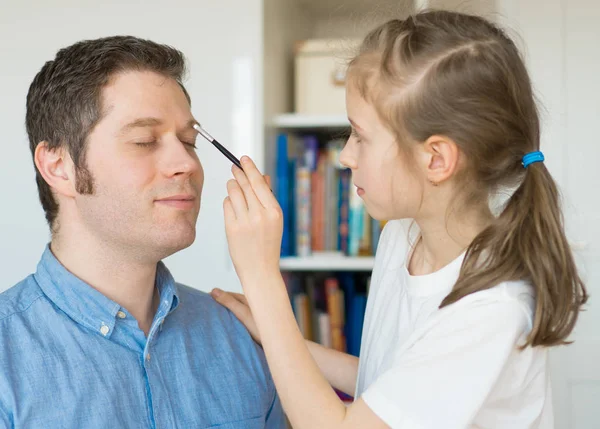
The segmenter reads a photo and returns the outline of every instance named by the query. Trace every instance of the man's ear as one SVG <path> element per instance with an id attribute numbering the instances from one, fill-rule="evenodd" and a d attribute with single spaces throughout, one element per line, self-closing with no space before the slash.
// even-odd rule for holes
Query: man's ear
<path id="1" fill-rule="evenodd" d="M 61 147 L 55 149 L 51 149 L 47 141 L 42 141 L 37 146 L 34 153 L 34 161 L 37 168 L 43 178 L 53 190 L 55 192 L 64 196 L 73 197 L 76 195 L 75 186 L 75 178 L 72 160 L 65 149 Z"/>
<path id="2" fill-rule="evenodd" d="M 437 185 L 451 178 L 457 169 L 459 158 L 459 151 L 458 147 L 454 141 L 446 136 L 435 135 L 430 137 L 424 142 L 423 149 L 427 155 L 426 178 L 430 184 Z"/>

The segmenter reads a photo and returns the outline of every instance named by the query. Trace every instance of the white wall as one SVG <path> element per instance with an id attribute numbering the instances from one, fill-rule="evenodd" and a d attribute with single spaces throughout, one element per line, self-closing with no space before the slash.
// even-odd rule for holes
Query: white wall
<path id="1" fill-rule="evenodd" d="M 265 141 L 265 150 L 264 157 L 266 174 L 274 175 L 276 139 L 277 131 L 270 125 L 272 116 L 293 111 L 294 50 L 295 41 L 303 40 L 311 37 L 314 25 L 314 21 L 309 11 L 295 0 L 263 0 L 264 24 L 264 67 L 263 71 L 264 91 L 264 111 L 265 125 L 264 129 Z"/>
<path id="2" fill-rule="evenodd" d="M 498 0 L 499 19 L 521 35 L 520 43 L 525 49 L 529 69 L 538 95 L 544 107 L 542 149 L 546 156 L 548 166 L 559 183 L 563 193 L 568 236 L 575 245 L 576 256 L 591 296 L 586 312 L 582 313 L 573 338 L 575 342 L 570 346 L 554 349 L 551 354 L 552 374 L 557 429 L 597 429 L 600 425 L 600 337 L 600 305 L 598 299 L 600 291 L 600 205 L 598 190 L 600 175 L 597 165 L 600 155 L 597 127 L 600 116 L 600 30 L 600 3 L 595 0 Z"/>
<path id="3" fill-rule="evenodd" d="M 263 139 L 262 134 L 262 0 L 174 0 L 166 1 L 106 0 L 101 2 L 86 0 L 0 0 L 0 113 L 2 166 L 0 173 L 0 291 L 7 289 L 33 271 L 49 237 L 42 209 L 38 202 L 33 169 L 24 126 L 26 96 L 29 84 L 44 62 L 53 58 L 57 50 L 79 40 L 119 34 L 131 34 L 170 44 L 183 51 L 189 61 L 190 71 L 187 86 L 192 97 L 194 114 L 212 134 L 237 154 L 262 154 Z M 207 142 L 199 148 L 199 156 L 204 165 L 206 176 L 196 242 L 191 247 L 168 259 L 167 263 L 178 280 L 203 290 L 218 286 L 228 289 L 240 290 L 227 253 L 222 218 L 222 201 L 225 195 L 225 184 L 230 175 L 230 163 Z"/>

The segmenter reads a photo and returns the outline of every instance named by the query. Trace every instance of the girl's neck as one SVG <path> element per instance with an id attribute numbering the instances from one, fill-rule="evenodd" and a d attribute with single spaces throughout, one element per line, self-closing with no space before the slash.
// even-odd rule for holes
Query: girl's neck
<path id="1" fill-rule="evenodd" d="M 480 210 L 476 213 L 448 216 L 443 216 L 420 219 L 415 219 L 420 231 L 419 236 L 410 260 L 408 268 L 411 275 L 425 275 L 438 271 L 461 255 L 467 248 L 478 234 L 489 225 L 492 220 L 492 214 L 481 214 Z"/>

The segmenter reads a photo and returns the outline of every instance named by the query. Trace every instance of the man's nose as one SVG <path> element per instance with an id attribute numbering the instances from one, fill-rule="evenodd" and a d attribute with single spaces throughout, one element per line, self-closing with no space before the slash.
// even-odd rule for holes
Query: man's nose
<path id="1" fill-rule="evenodd" d="M 195 148 L 186 143 L 182 142 L 176 138 L 168 140 L 163 157 L 163 163 L 166 176 L 171 177 L 182 175 L 188 176 L 199 171 L 201 167 L 200 162 L 195 152 Z"/>

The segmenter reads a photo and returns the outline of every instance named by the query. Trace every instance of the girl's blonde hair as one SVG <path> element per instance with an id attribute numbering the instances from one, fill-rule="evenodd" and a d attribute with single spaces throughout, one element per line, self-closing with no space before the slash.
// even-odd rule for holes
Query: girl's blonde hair
<path id="1" fill-rule="evenodd" d="M 480 17 L 445 11 L 426 11 L 402 20 L 392 20 L 369 33 L 349 67 L 349 80 L 376 109 L 381 119 L 406 149 L 408 141 L 423 142 L 433 135 L 443 135 L 453 140 L 464 154 L 465 168 L 457 178 L 463 182 L 463 201 L 469 203 L 487 201 L 490 196 L 507 187 L 517 188 L 498 217 L 475 238 L 468 248 L 459 277 L 451 293 L 442 301 L 440 308 L 451 304 L 472 293 L 490 288 L 504 281 L 527 280 L 536 289 L 536 307 L 534 323 L 525 346 L 550 346 L 565 343 L 575 324 L 581 306 L 587 299 L 586 289 L 578 273 L 570 247 L 565 236 L 557 186 L 543 163 L 535 163 L 524 169 L 521 158 L 529 152 L 540 150 L 540 123 L 529 76 L 516 46 L 500 28 Z"/>

